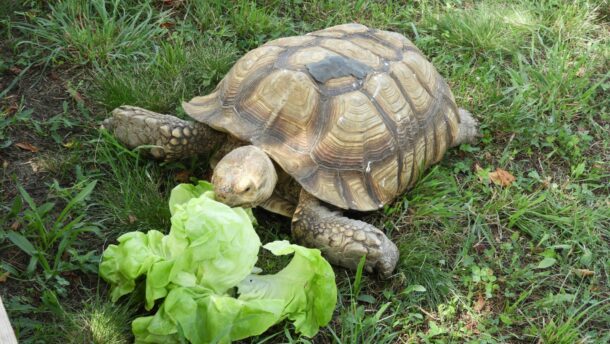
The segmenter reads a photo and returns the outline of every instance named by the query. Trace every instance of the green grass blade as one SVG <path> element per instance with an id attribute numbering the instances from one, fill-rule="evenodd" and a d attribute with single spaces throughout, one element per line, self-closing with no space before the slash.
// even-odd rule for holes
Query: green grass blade
<path id="1" fill-rule="evenodd" d="M 363 272 L 366 261 L 366 255 L 363 255 L 360 260 L 358 264 L 354 281 L 354 298 L 357 298 L 360 292 L 361 288 L 361 284 Z"/>
<path id="2" fill-rule="evenodd" d="M 74 206 L 79 203 L 84 201 L 91 193 L 97 184 L 97 180 L 93 180 L 93 181 L 86 185 L 75 197 L 71 199 L 65 207 L 57 218 L 56 223 L 60 223 L 64 221 L 65 218 Z"/>
<path id="3" fill-rule="evenodd" d="M 32 256 L 36 255 L 38 251 L 36 249 L 32 243 L 24 236 L 14 231 L 9 231 L 7 235 L 7 238 L 16 246 L 29 255 Z"/>

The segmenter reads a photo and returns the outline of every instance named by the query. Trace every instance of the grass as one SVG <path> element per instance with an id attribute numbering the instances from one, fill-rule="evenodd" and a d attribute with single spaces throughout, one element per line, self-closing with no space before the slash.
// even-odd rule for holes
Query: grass
<path id="1" fill-rule="evenodd" d="M 75 312 L 65 314 L 65 316 L 71 324 L 65 331 L 70 343 L 97 343 L 120 344 L 126 344 L 130 342 L 131 322 L 133 318 L 134 308 L 127 304 L 116 305 L 112 303 L 104 296 L 94 296 L 92 299 L 88 300 L 84 308 Z"/>
<path id="2" fill-rule="evenodd" d="M 99 204 L 96 210 L 106 227 L 108 232 L 114 232 L 116 237 L 126 231 L 155 229 L 163 231 L 168 230 L 170 216 L 166 196 L 162 190 L 167 187 L 170 181 L 162 175 L 157 165 L 141 160 L 137 154 L 124 148 L 112 137 L 104 132 L 94 148 L 96 168 L 107 178 L 97 194 Z"/>
<path id="3" fill-rule="evenodd" d="M 184 44 L 168 43 L 162 42 L 158 48 L 158 52 L 151 61 L 124 65 L 120 64 L 97 69 L 94 75 L 96 82 L 94 97 L 109 110 L 113 109 L 123 104 L 132 104 L 163 113 L 174 113 L 182 100 L 187 99 L 193 95 L 210 92 L 228 71 L 237 58 L 236 48 L 230 44 L 223 44 L 220 40 L 199 40 L 195 43 Z M 149 83 L 143 83 L 139 80 L 149 80 Z"/>
<path id="4" fill-rule="evenodd" d="M 73 1 L 62 1 L 48 5 L 48 17 L 45 13 L 31 12 L 23 13 L 23 20 L 14 24 L 14 28 L 24 33 L 29 39 L 20 40 L 17 45 L 26 45 L 36 52 L 36 62 L 82 64 L 93 63 L 105 65 L 113 62 L 145 59 L 150 57 L 149 53 L 153 39 L 163 35 L 167 31 L 163 26 L 166 20 L 167 14 L 163 12 L 155 13 L 149 3 L 141 6 L 131 6 L 128 12 L 119 0 L 107 1 L 102 0 L 86 1 Z"/>
<path id="5" fill-rule="evenodd" d="M 388 281 L 336 268 L 340 297 L 333 321 L 314 339 L 299 338 L 288 325 L 279 325 L 250 342 L 339 343 L 609 343 L 610 301 L 610 139 L 610 73 L 606 64 L 610 55 L 607 0 L 554 1 L 420 1 L 410 4 L 400 1 L 201 1 L 105 1 L 59 0 L 55 1 L 10 1 L 0 4 L 0 47 L 0 146 L 2 163 L 0 205 L 0 282 L 0 290 L 20 342 L 130 343 L 130 319 L 146 313 L 130 300 L 110 304 L 106 286 L 97 275 L 97 262 L 103 249 L 126 231 L 168 230 L 167 191 L 180 180 L 210 177 L 206 157 L 166 164 L 151 162 L 97 129 L 108 110 L 126 103 L 180 116 L 179 101 L 211 91 L 240 56 L 268 40 L 353 21 L 405 34 L 425 53 L 450 84 L 459 105 L 470 110 L 481 123 L 481 142 L 451 150 L 442 162 L 429 170 L 414 188 L 381 211 L 365 215 L 366 220 L 386 230 L 400 248 L 401 258 L 395 274 Z M 260 222 L 258 230 L 265 241 L 289 237 L 289 221 L 257 211 Z M 499 167 L 517 177 L 510 187 L 495 185 L 490 176 Z M 267 256 L 261 264 L 275 271 L 283 264 Z M 16 143 L 30 143 L 37 151 L 20 150 Z"/>

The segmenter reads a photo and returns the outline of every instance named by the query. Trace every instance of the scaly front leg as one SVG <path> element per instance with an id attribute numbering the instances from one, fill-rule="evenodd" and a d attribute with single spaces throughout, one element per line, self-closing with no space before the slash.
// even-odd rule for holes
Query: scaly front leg
<path id="1" fill-rule="evenodd" d="M 147 151 L 156 159 L 168 161 L 181 159 L 191 156 L 210 153 L 221 144 L 222 140 L 225 135 L 214 130 L 202 123 L 186 121 L 173 116 L 160 114 L 137 107 L 129 106 L 122 106 L 112 111 L 112 117 L 103 121 L 102 126 L 109 131 L 123 144 L 130 148 L 146 145 L 156 146 Z"/>
<path id="2" fill-rule="evenodd" d="M 339 212 L 331 210 L 321 204 L 319 200 L 302 189 L 300 199 L 292 221 L 292 233 L 296 240 L 306 246 L 319 248 L 328 260 L 333 264 L 352 269 L 356 269 L 362 256 L 366 255 L 366 269 L 369 273 L 376 269 L 382 276 L 387 277 L 392 273 L 396 265 L 399 255 L 397 247 L 382 231 L 367 223 L 342 216 Z"/>

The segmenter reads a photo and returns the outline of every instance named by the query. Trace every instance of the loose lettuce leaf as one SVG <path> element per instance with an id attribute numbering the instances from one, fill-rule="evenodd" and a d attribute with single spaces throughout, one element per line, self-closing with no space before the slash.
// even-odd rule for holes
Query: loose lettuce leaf
<path id="1" fill-rule="evenodd" d="M 235 298 L 229 295 L 219 295 L 207 288 L 197 287 L 172 289 L 167 296 L 163 305 L 154 316 L 136 319 L 132 326 L 137 341 L 142 343 L 171 342 L 178 339 L 178 327 L 182 330 L 184 337 L 193 343 L 225 343 L 261 334 L 274 324 L 286 318 L 293 321 L 296 331 L 310 337 L 316 335 L 320 327 L 326 325 L 331 320 L 337 298 L 334 272 L 329 264 L 321 255 L 319 250 L 306 248 L 283 241 L 276 241 L 263 246 L 277 256 L 294 253 L 293 259 L 283 270 L 273 275 L 250 275 L 238 285 L 239 297 Z"/>
<path id="2" fill-rule="evenodd" d="M 264 246 L 275 255 L 295 254 L 292 260 L 280 273 L 268 276 L 252 274 L 261 243 L 254 230 L 248 213 L 242 208 L 231 208 L 214 200 L 212 185 L 201 181 L 198 185 L 181 184 L 172 191 L 170 205 L 172 213 L 170 234 L 164 235 L 157 231 L 127 233 L 118 239 L 120 245 L 110 245 L 103 255 L 99 274 L 112 285 L 111 294 L 113 301 L 134 290 L 136 279 L 146 276 L 146 308 L 150 310 L 158 299 L 164 299 L 155 315 L 138 318 L 131 324 L 137 343 L 180 343 L 184 337 L 193 343 L 228 342 L 263 333 L 271 326 L 287 318 L 293 321 L 297 331 L 307 336 L 314 336 L 319 328 L 330 321 L 335 305 L 337 292 L 332 268 L 321 256 L 319 250 L 309 249 L 283 241 L 275 242 Z M 239 291 L 239 298 L 231 296 L 236 285 Z"/>
<path id="3" fill-rule="evenodd" d="M 295 253 L 292 261 L 281 271 L 273 275 L 250 275 L 238 285 L 239 299 L 245 301 L 261 299 L 270 300 L 278 299 L 286 302 L 284 315 L 294 322 L 296 331 L 310 337 L 316 334 L 320 326 L 326 325 L 331 319 L 336 304 L 337 294 L 334 271 L 330 265 L 321 255 L 319 250 L 306 248 L 298 245 L 294 245 L 285 240 L 272 242 L 262 246 L 277 256 Z"/>
<path id="4" fill-rule="evenodd" d="M 112 285 L 111 298 L 113 302 L 122 296 L 131 292 L 135 287 L 135 280 L 139 277 L 146 274 L 155 263 L 161 261 L 165 258 L 160 244 L 164 235 L 158 231 L 152 230 L 145 234 L 141 232 L 131 232 L 124 234 L 118 238 L 119 245 L 111 245 L 104 251 L 100 265 L 99 270 L 100 275 Z"/>
<path id="5" fill-rule="evenodd" d="M 214 294 L 203 288 L 179 288 L 171 290 L 157 313 L 153 316 L 137 318 L 131 326 L 137 343 L 170 343 L 177 342 L 180 337 L 177 330 L 180 329 L 182 335 L 192 343 L 225 343 L 261 334 L 274 324 L 281 320 L 285 301 L 281 300 L 262 300 L 243 301 L 227 295 Z"/>

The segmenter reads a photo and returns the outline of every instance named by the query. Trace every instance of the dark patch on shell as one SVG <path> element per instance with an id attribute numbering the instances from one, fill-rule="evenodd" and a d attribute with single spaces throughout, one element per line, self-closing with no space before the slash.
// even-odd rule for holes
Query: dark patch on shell
<path id="1" fill-rule="evenodd" d="M 363 79 L 371 71 L 370 67 L 360 62 L 353 59 L 340 56 L 331 56 L 318 62 L 312 63 L 307 65 L 307 69 L 316 81 L 323 84 L 324 83 L 331 79 L 343 77 L 350 75 L 359 79 Z"/>

